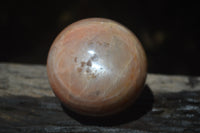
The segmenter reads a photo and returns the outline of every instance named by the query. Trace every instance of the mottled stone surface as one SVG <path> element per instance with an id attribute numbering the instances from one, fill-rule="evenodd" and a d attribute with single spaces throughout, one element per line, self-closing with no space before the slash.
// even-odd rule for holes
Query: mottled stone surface
<path id="1" fill-rule="evenodd" d="M 128 29 L 122 25 L 110 19 L 98 18 L 91 18 L 78 21 L 65 28 L 55 39 L 49 51 L 47 62 L 47 72 L 50 83 L 56 96 L 67 106 L 77 112 L 84 114 L 96 116 L 103 116 L 119 112 L 130 105 L 136 98 L 143 88 L 147 73 L 147 67 L 146 56 L 141 44 L 137 37 Z"/>
<path id="2" fill-rule="evenodd" d="M 50 87 L 47 79 L 46 66 L 34 65 L 8 64 L 4 63 L 0 63 L 0 133 L 16 133 L 20 132 L 25 133 L 35 132 L 42 133 L 58 133 L 62 132 L 79 133 L 97 133 L 101 132 L 108 133 L 136 133 L 158 132 L 179 133 L 196 133 L 200 132 L 200 77 L 181 76 L 161 75 L 149 74 L 147 80 L 147 85 L 135 104 L 125 111 L 112 117 L 96 118 L 81 116 L 63 107 L 53 93 Z"/>

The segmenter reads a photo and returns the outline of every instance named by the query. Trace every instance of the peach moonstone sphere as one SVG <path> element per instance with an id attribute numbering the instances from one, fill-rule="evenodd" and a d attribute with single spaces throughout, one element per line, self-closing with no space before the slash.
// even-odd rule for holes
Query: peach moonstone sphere
<path id="1" fill-rule="evenodd" d="M 47 71 L 50 84 L 55 94 L 65 106 L 72 110 L 81 114 L 93 116 L 103 116 L 118 113 L 133 103 L 143 88 L 145 82 L 147 70 L 146 56 L 140 42 L 132 32 L 122 25 L 112 20 L 100 18 L 92 18 L 81 20 L 70 25 L 61 32 L 54 41 L 49 51 L 47 63 Z"/>

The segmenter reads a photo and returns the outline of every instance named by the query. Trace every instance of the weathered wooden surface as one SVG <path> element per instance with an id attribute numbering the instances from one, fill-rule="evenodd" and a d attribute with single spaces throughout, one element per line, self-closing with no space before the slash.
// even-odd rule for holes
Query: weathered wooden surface
<path id="1" fill-rule="evenodd" d="M 76 114 L 63 107 L 58 100 L 53 94 L 48 82 L 46 72 L 46 66 L 32 65 L 8 64 L 0 63 L 0 133 L 16 133 L 20 132 L 27 133 L 34 132 L 43 133 L 58 133 L 62 132 L 79 133 L 123 133 L 127 132 L 146 133 L 152 132 L 187 133 L 200 132 L 200 77 L 178 76 L 170 76 L 149 74 L 147 80 L 147 85 L 135 104 L 125 111 L 120 114 L 111 117 L 103 118 L 90 118 Z"/>

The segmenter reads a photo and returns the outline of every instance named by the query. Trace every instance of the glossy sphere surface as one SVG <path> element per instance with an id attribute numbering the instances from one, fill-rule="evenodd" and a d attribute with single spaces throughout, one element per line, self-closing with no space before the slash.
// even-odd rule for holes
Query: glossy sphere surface
<path id="1" fill-rule="evenodd" d="M 102 116 L 116 113 L 122 110 L 131 104 L 137 97 L 144 85 L 147 71 L 146 57 L 143 49 L 137 37 L 130 31 L 119 23 L 108 19 L 96 18 L 91 18 L 89 19 L 81 20 L 72 24 L 63 30 L 57 37 L 53 43 L 49 52 L 47 63 L 47 69 L 49 81 L 55 94 L 66 106 L 72 110 L 85 115 Z"/>

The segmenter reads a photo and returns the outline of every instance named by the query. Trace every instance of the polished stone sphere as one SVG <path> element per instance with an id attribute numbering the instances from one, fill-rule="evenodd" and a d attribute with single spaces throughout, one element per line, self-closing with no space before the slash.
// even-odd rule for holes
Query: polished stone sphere
<path id="1" fill-rule="evenodd" d="M 47 71 L 50 84 L 55 94 L 66 107 L 80 114 L 94 116 L 102 116 L 114 114 L 119 112 L 131 105 L 137 98 L 144 86 L 147 72 L 147 65 L 145 53 L 140 42 L 132 32 L 122 25 L 112 20 L 100 18 L 91 18 L 87 19 L 81 20 L 72 24 L 67 27 L 57 36 L 52 45 L 49 52 L 47 62 Z"/>

